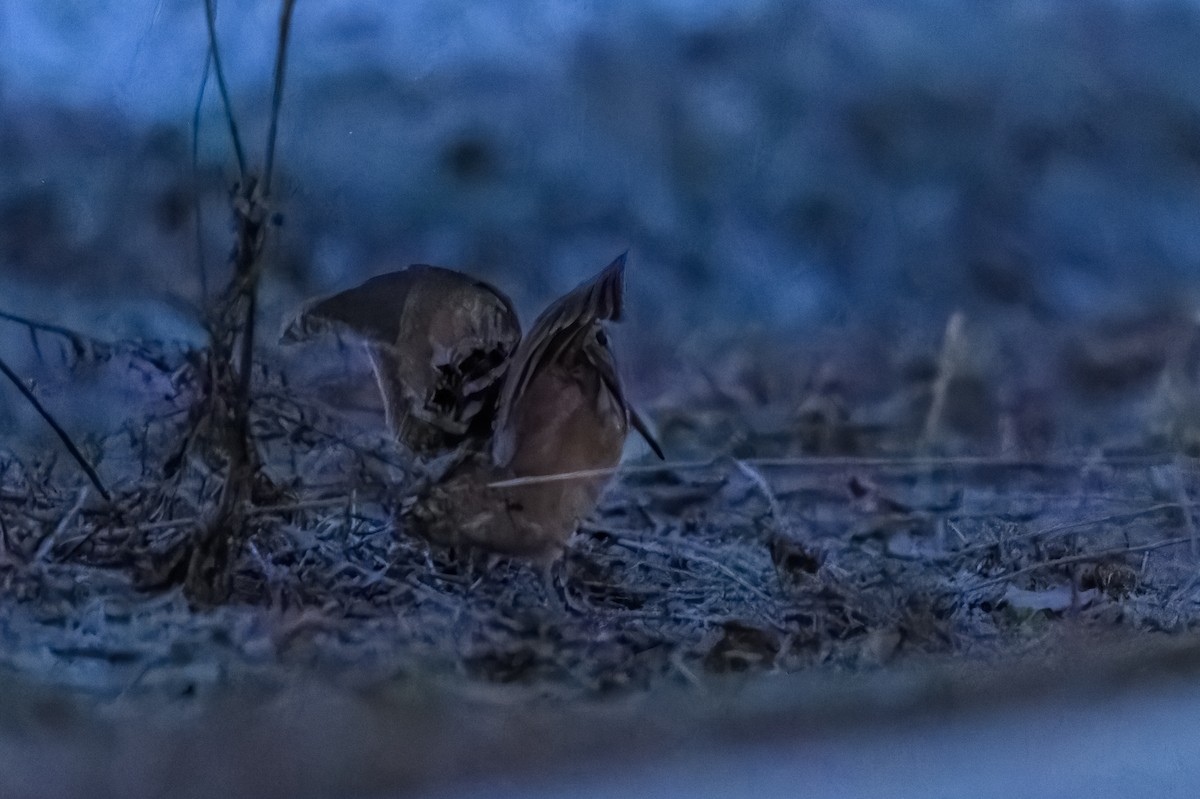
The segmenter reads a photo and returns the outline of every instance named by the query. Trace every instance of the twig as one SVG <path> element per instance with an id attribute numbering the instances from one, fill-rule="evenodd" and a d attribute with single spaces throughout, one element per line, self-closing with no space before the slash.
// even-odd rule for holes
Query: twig
<path id="1" fill-rule="evenodd" d="M 54 431 L 67 450 L 80 466 L 97 490 L 106 501 L 111 502 L 112 497 L 103 484 L 95 470 L 83 455 L 63 428 L 40 402 L 28 387 L 1 357 L 0 359 L 0 371 L 12 382 L 31 405 Z"/>
<path id="2" fill-rule="evenodd" d="M 9 529 L 3 514 L 0 514 L 0 563 L 16 554 L 15 550 L 10 541 L 9 535 Z"/>
<path id="3" fill-rule="evenodd" d="M 317 426 L 301 417 L 293 418 L 287 417 L 281 412 L 279 416 L 288 422 L 295 425 L 297 429 L 309 431 L 349 450 L 362 458 L 371 458 L 387 466 L 406 471 L 410 465 L 389 459 L 386 454 L 376 451 L 376 448 L 358 444 L 346 437 Z M 314 486 L 308 485 L 311 490 Z"/>
<path id="4" fill-rule="evenodd" d="M 1140 552 L 1146 552 L 1191 542 L 1191 536 L 1182 536 L 1175 538 L 1147 544 L 1076 554 L 1034 564 L 1000 576 L 987 580 L 963 590 L 970 592 L 981 590 L 1005 583 L 1017 577 L 1043 569 L 1097 560 Z"/>
<path id="5" fill-rule="evenodd" d="M 668 662 L 684 679 L 692 689 L 704 690 L 701 682 L 694 672 L 685 664 L 682 653 L 677 649 L 671 653 L 668 658 Z"/>
<path id="6" fill-rule="evenodd" d="M 1056 535 L 1110 522 L 1125 521 L 1160 512 L 1179 508 L 1180 504 L 1172 502 L 1153 505 L 1137 510 L 1051 526 L 1047 528 L 1031 531 L 1007 538 L 1004 543 L 1010 543 Z M 959 550 L 954 554 L 963 555 L 981 551 L 997 546 L 999 542 L 988 542 L 973 545 Z"/>
<path id="7" fill-rule="evenodd" d="M 946 325 L 936 378 L 933 386 L 932 397 L 921 438 L 922 444 L 927 445 L 936 437 L 944 409 L 949 387 L 962 356 L 963 344 L 963 329 L 966 316 L 960 311 L 956 311 L 951 316 Z"/>
<path id="8" fill-rule="evenodd" d="M 755 467 L 746 461 L 735 459 L 735 463 L 740 472 L 750 479 L 758 487 L 765 497 L 778 531 L 789 537 L 791 536 L 791 528 L 787 521 L 781 505 L 766 479 Z"/>
<path id="9" fill-rule="evenodd" d="M 205 0 L 206 17 L 209 40 L 209 52 L 217 79 L 219 89 L 222 100 L 238 166 L 240 178 L 244 181 L 247 173 L 246 161 L 232 106 L 220 56 L 216 33 L 216 0 Z"/>
<path id="10" fill-rule="evenodd" d="M 666 472 L 677 470 L 698 469 L 714 467 L 719 461 L 714 459 L 699 461 L 682 461 L 655 463 L 641 466 L 621 466 L 542 475 L 537 475 L 514 478 L 488 483 L 487 488 L 508 488 L 536 484 L 583 479 L 607 475 L 619 475 Z"/>
<path id="11" fill-rule="evenodd" d="M 76 500 L 68 511 L 60 520 L 53 530 L 41 540 L 35 550 L 34 561 L 40 561 L 44 559 L 67 528 L 79 515 L 87 498 L 88 490 L 85 486 L 79 492 Z"/>
<path id="12" fill-rule="evenodd" d="M 618 474 L 622 470 L 620 466 L 608 468 L 584 470 L 570 472 L 530 476 L 514 478 L 488 483 L 486 487 L 495 489 L 516 487 L 528 485 L 583 479 L 599 476 Z"/>
<path id="13" fill-rule="evenodd" d="M 1080 466 L 1081 458 L 1022 460 L 993 456 L 828 456 L 787 458 L 747 458 L 739 461 L 760 469 L 917 468 L 936 466 L 949 466 L 959 468 L 986 467 L 1000 467 L 1012 469 L 1076 469 Z M 606 475 L 628 475 L 714 468 L 721 463 L 721 457 L 702 460 L 670 461 L 633 466 L 621 465 L 615 467 L 512 478 L 486 484 L 490 488 L 505 488 L 559 481 L 582 479 Z M 1185 461 L 1192 457 L 1187 455 L 1147 454 L 1149 455 L 1116 456 L 1096 461 L 1094 465 L 1105 465 L 1115 467 L 1135 467 L 1168 463 L 1173 456 Z"/>
<path id="14" fill-rule="evenodd" d="M 746 458 L 739 461 L 760 469 L 840 469 L 863 468 L 917 468 L 940 466 L 961 468 L 984 467 L 1000 467 L 1012 469 L 1077 469 L 1082 459 L 1066 457 L 1055 459 L 1017 460 L 1005 457 L 989 456 L 830 456 L 788 458 Z M 615 467 L 512 478 L 486 484 L 490 488 L 505 488 L 559 481 L 582 479 L 606 475 L 628 475 L 714 468 L 722 462 L 721 457 L 702 460 L 670 461 L 633 466 L 621 465 Z M 1146 455 L 1116 456 L 1096 461 L 1094 465 L 1105 465 L 1115 467 L 1135 467 L 1168 463 L 1173 456 L 1183 460 L 1191 459 L 1188 455 L 1148 454 Z"/>
<path id="15" fill-rule="evenodd" d="M 205 300 L 209 293 L 208 273 L 204 243 L 202 217 L 202 206 L 199 189 L 199 134 L 202 106 L 212 65 L 212 48 L 206 50 L 205 64 L 193 111 L 191 160 L 193 187 L 193 206 L 195 221 L 197 261 L 201 291 L 201 301 Z"/>
<path id="16" fill-rule="evenodd" d="M 280 19 L 278 45 L 276 57 L 270 127 L 268 133 L 263 182 L 263 195 L 269 196 L 271 188 L 279 112 L 281 106 L 291 21 L 295 0 L 283 0 Z"/>
<path id="17" fill-rule="evenodd" d="M 257 320 L 257 275 L 249 278 L 251 282 L 247 289 L 247 304 L 243 324 L 237 390 L 235 401 L 235 417 L 238 436 L 249 439 L 249 412 L 252 401 L 251 392 L 253 372 L 253 354 Z M 250 269 L 254 270 L 261 255 L 261 244 L 251 264 Z"/>
<path id="18" fill-rule="evenodd" d="M 1179 459 L 1174 459 L 1172 471 L 1178 503 L 1185 520 L 1185 524 L 1191 539 L 1191 553 L 1194 560 L 1200 560 L 1200 537 L 1198 537 L 1197 527 L 1191 509 L 1191 503 L 1187 493 L 1183 478 L 1183 471 Z"/>
<path id="19" fill-rule="evenodd" d="M 257 506 L 248 510 L 249 515 L 264 515 L 330 508 L 346 507 L 348 498 L 340 496 L 321 499 L 305 500 L 289 503 L 273 505 L 265 505 Z M 357 519 L 362 517 L 356 513 L 352 516 Z"/>
<path id="20" fill-rule="evenodd" d="M 65 339 L 69 342 L 76 357 L 82 358 L 89 349 L 110 352 L 116 349 L 116 345 L 59 325 L 42 322 L 4 311 L 0 311 L 0 318 L 27 327 L 34 338 L 35 346 L 40 357 L 41 353 L 36 343 L 36 332 L 42 332 L 49 333 Z"/>
<path id="21" fill-rule="evenodd" d="M 325 499 L 300 501 L 288 504 L 268 505 L 257 506 L 246 509 L 246 516 L 259 516 L 328 508 L 344 507 L 346 503 L 345 497 L 334 497 Z M 134 524 L 131 528 L 140 532 L 147 532 L 191 526 L 200 526 L 204 520 L 195 516 L 182 518 Z M 370 517 L 355 515 L 354 519 L 367 519 Z"/>
<path id="22" fill-rule="evenodd" d="M 669 557 L 680 554 L 694 561 L 706 564 L 723 574 L 764 601 L 771 602 L 771 597 L 763 590 L 752 584 L 725 564 L 696 550 L 694 546 L 683 546 L 681 541 L 673 542 L 677 551 L 673 552 L 670 548 L 642 540 L 640 537 L 623 535 L 609 530 L 601 530 L 603 534 L 612 538 L 617 545 L 635 551 L 642 551 Z"/>
<path id="23" fill-rule="evenodd" d="M 970 467 L 1001 467 L 1015 469 L 1077 469 L 1083 466 L 1137 467 L 1167 464 L 1178 458 L 1179 462 L 1200 461 L 1196 456 L 1163 452 L 1138 455 L 1119 455 L 1098 458 L 1090 455 L 1068 456 L 1040 459 L 1014 459 L 1002 456 L 944 456 L 928 455 L 906 456 L 817 456 L 786 458 L 749 458 L 745 461 L 761 468 L 898 467 L 902 468 L 935 466 Z M 661 464 L 665 467 L 683 468 L 693 464 L 714 464 L 714 460 L 675 464 Z"/>

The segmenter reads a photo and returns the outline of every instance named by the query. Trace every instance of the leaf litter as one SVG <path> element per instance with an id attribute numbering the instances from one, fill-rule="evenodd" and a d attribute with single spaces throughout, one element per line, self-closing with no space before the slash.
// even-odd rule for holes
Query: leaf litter
<path id="1" fill-rule="evenodd" d="M 1195 626 L 1200 597 L 1195 511 L 1197 469 L 1187 455 L 1096 451 L 1085 457 L 1021 457 L 918 454 L 807 452 L 812 426 L 777 429 L 778 455 L 625 465 L 596 514 L 575 536 L 551 584 L 539 570 L 521 561 L 472 557 L 431 547 L 397 528 L 396 511 L 422 480 L 422 471 L 373 416 L 342 413 L 286 383 L 286 369 L 270 365 L 255 392 L 253 433 L 278 496 L 248 509 L 249 541 L 234 566 L 231 601 L 210 611 L 196 612 L 164 575 L 180 566 L 172 559 L 218 501 L 220 466 L 195 455 L 163 474 L 187 429 L 187 379 L 145 419 L 97 442 L 94 461 L 113 483 L 114 502 L 105 504 L 71 467 L 48 452 L 0 456 L 0 633 L 5 667 L 100 698 L 144 693 L 186 696 L 243 680 L 283 681 L 296 667 L 355 681 L 434 675 L 453 684 L 523 685 L 548 696 L 593 697 L 693 682 L 703 674 L 870 670 L 903 658 L 978 658 L 1037 652 L 1048 626 L 1065 621 L 1102 630 L 1177 631 Z M 922 440 L 938 425 L 925 417 L 912 430 Z M 685 416 L 686 408 L 667 409 L 659 417 Z"/>

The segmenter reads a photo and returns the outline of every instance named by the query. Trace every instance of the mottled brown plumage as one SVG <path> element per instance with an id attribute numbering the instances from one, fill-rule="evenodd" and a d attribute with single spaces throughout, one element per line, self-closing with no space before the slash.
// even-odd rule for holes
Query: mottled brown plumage
<path id="1" fill-rule="evenodd" d="M 603 324 L 622 317 L 624 254 L 593 278 L 551 304 L 535 321 L 527 336 L 517 344 L 519 327 L 507 298 L 490 286 L 448 270 L 422 266 L 374 279 L 361 286 L 309 306 L 288 329 L 292 339 L 335 324 L 368 338 L 379 380 L 397 434 L 421 454 L 439 454 L 458 447 L 451 466 L 404 506 L 401 526 L 436 543 L 548 561 L 555 560 L 582 519 L 593 511 L 611 476 L 573 474 L 617 466 L 631 424 L 645 437 L 660 458 L 663 453 L 625 397 Z"/>
<path id="2" fill-rule="evenodd" d="M 613 468 L 619 462 L 630 424 L 636 425 L 661 458 L 661 451 L 625 397 L 603 323 L 621 319 L 625 258 L 624 254 L 595 277 L 553 303 L 538 318 L 515 352 L 503 384 L 490 458 L 475 454 L 431 489 L 416 504 L 410 517 L 419 533 L 442 543 L 466 545 L 542 560 L 554 560 L 578 525 L 595 507 L 610 478 L 609 474 L 577 476 L 496 488 L 491 483 Z"/>
<path id="3" fill-rule="evenodd" d="M 362 338 L 369 353 L 383 399 L 388 423 L 400 441 L 419 454 L 434 454 L 473 438 L 486 443 L 493 427 L 501 381 L 521 335 L 518 321 L 510 300 L 491 285 L 450 269 L 416 264 L 400 271 L 377 276 L 354 288 L 308 303 L 285 328 L 283 342 L 299 341 L 329 330 L 349 331 Z"/>

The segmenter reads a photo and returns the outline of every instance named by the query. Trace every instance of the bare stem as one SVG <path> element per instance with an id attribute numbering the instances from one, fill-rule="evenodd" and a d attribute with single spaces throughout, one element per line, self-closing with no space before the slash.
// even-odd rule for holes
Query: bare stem
<path id="1" fill-rule="evenodd" d="M 295 4 L 295 0 L 283 0 L 280 19 L 278 45 L 274 75 L 274 85 L 270 124 L 267 141 L 263 185 L 263 196 L 269 196 L 271 188 L 279 112 L 281 104 L 286 70 L 286 62 L 292 15 Z"/>
<path id="2" fill-rule="evenodd" d="M 209 40 L 209 50 L 222 99 L 239 170 L 239 175 L 243 181 L 247 172 L 245 156 L 232 107 L 218 46 L 216 31 L 216 0 L 205 0 L 206 17 Z"/>
<path id="3" fill-rule="evenodd" d="M 111 502 L 112 498 L 100 479 L 98 474 L 76 446 L 71 438 L 45 407 L 41 403 L 21 378 L 0 357 L 0 370 L 14 385 L 57 435 L 71 456 L 76 460 L 91 482 L 105 500 Z"/>
<path id="4" fill-rule="evenodd" d="M 938 433 L 946 402 L 949 388 L 963 355 L 965 315 L 960 311 L 956 311 L 951 316 L 947 323 L 944 335 L 942 352 L 939 358 L 937 375 L 932 390 L 932 398 L 925 422 L 921 439 L 923 445 L 928 445 L 935 439 Z"/>
<path id="5" fill-rule="evenodd" d="M 205 300 L 209 293 L 208 273 L 203 240 L 202 209 L 199 188 L 199 132 L 202 107 L 209 77 L 212 67 L 214 49 L 210 48 L 206 53 L 204 69 L 193 112 L 191 163 L 193 184 L 193 199 L 195 220 L 197 263 L 201 289 L 201 301 Z"/>
<path id="6" fill-rule="evenodd" d="M 1071 555 L 1036 563 L 984 581 L 966 588 L 967 592 L 979 591 L 1001 585 L 1017 577 L 1026 575 L 1044 569 L 1095 561 L 1099 561 L 1124 555 L 1149 552 L 1178 545 L 1187 544 L 1192 540 L 1190 536 L 1181 536 L 1152 543 Z"/>

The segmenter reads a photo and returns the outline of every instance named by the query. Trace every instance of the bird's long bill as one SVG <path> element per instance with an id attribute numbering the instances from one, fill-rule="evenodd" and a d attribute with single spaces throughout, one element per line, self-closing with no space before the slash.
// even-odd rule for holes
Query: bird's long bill
<path id="1" fill-rule="evenodd" d="M 663 450 L 646 423 L 632 404 L 628 404 L 627 407 L 631 424 L 655 453 L 660 460 L 665 460 L 665 456 Z"/>

